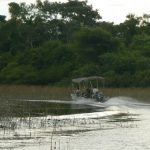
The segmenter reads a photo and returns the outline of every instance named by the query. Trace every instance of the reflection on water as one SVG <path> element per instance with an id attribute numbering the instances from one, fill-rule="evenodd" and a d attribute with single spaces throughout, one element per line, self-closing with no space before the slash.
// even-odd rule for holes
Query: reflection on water
<path id="1" fill-rule="evenodd" d="M 95 107 L 86 105 L 82 105 L 79 103 L 73 103 L 69 101 L 50 100 L 43 101 L 45 100 L 10 100 L 8 101 L 3 101 L 3 102 L 0 106 L 0 116 L 3 117 L 19 117 L 36 116 L 54 115 L 74 114 L 77 113 L 93 112 L 95 111 Z"/>
<path id="2" fill-rule="evenodd" d="M 133 149 L 142 150 L 150 149 L 150 133 L 148 132 L 150 129 L 150 118 L 149 114 L 150 112 L 150 108 L 149 104 L 144 104 L 129 98 L 120 97 L 118 98 L 113 98 L 102 104 L 92 102 L 78 101 L 73 102 L 71 101 L 48 100 L 44 101 L 30 100 L 17 100 L 5 103 L 6 107 L 8 105 L 10 106 L 8 110 L 6 110 L 1 105 L 0 130 L 0 149 L 31 150 L 80 150 L 86 149 L 87 150 L 96 150 L 100 149 L 105 150 L 118 150 L 122 149 L 127 150 Z M 4 111 L 8 114 L 2 113 Z"/>

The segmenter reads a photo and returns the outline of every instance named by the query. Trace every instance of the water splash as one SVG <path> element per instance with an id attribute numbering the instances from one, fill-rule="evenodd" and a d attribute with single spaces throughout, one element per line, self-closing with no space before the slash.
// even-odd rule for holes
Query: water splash
<path id="1" fill-rule="evenodd" d="M 108 105 L 120 105 L 118 106 L 125 105 L 125 106 L 132 105 L 133 103 L 137 103 L 137 100 L 130 97 L 113 97 L 109 99 L 106 103 Z"/>

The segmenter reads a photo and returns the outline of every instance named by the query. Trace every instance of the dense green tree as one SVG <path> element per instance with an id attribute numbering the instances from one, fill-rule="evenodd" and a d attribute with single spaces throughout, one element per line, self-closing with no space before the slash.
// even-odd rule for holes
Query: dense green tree
<path id="1" fill-rule="evenodd" d="M 6 16 L 2 15 L 0 15 L 0 23 L 7 21 L 5 20 L 6 18 Z"/>
<path id="2" fill-rule="evenodd" d="M 70 77 L 72 72 L 74 59 L 74 55 L 69 45 L 64 44 L 59 41 L 49 41 L 44 44 L 38 48 L 27 49 L 13 57 L 13 61 L 8 62 L 5 66 L 5 64 L 1 62 L 0 67 L 2 66 L 0 74 L 0 80 L 5 83 L 9 83 L 14 82 L 12 83 L 17 83 L 44 84 L 52 84 L 52 83 L 61 81 L 64 78 Z"/>
<path id="3" fill-rule="evenodd" d="M 145 14 L 140 18 L 142 18 L 141 21 L 140 25 L 140 29 L 141 33 L 144 33 L 150 35 L 150 15 L 149 14 Z"/>
<path id="4" fill-rule="evenodd" d="M 100 21 L 101 17 L 97 10 L 95 10 L 85 1 L 71 0 L 62 3 L 37 0 L 36 4 L 17 3 L 13 2 L 9 4 L 9 10 L 11 18 L 7 20 L 4 16 L 0 15 L 0 83 L 25 84 L 35 84 L 64 85 L 72 78 L 86 76 L 98 75 L 106 77 L 106 86 L 123 87 L 131 87 L 139 86 L 146 87 L 150 86 L 150 70 L 149 72 L 150 64 L 150 18 L 149 14 L 145 14 L 141 17 L 130 14 L 124 22 L 118 25 L 104 21 Z"/>
<path id="5" fill-rule="evenodd" d="M 127 46 L 131 43 L 132 39 L 134 36 L 135 35 L 139 33 L 139 28 L 141 20 L 141 17 L 136 17 L 136 16 L 132 14 L 128 14 L 130 15 L 127 15 L 127 20 L 126 18 L 125 22 L 122 23 L 118 26 L 116 27 L 118 28 L 117 31 L 117 36 L 120 38 L 122 38 Z"/>
<path id="6" fill-rule="evenodd" d="M 135 36 L 134 37 L 130 46 L 130 49 L 136 51 L 140 52 L 140 54 L 145 56 L 146 57 L 150 57 L 150 35 L 144 34 L 139 34 Z"/>
<path id="7" fill-rule="evenodd" d="M 86 58 L 84 59 L 83 60 L 84 62 L 89 61 L 97 62 L 98 61 L 98 57 L 103 54 L 109 52 L 116 51 L 118 50 L 120 45 L 119 41 L 115 38 L 112 37 L 111 33 L 110 33 L 105 30 L 101 28 L 84 28 L 75 34 L 75 39 L 77 44 L 78 50 L 77 52 L 79 57 L 82 60 L 82 58 Z"/>
<path id="8" fill-rule="evenodd" d="M 21 30 L 20 32 L 21 26 L 21 25 L 19 21 L 14 20 L 10 20 L 5 23 L 5 24 L 1 26 L 0 31 L 0 52 L 10 52 L 14 55 L 17 50 L 21 50 L 25 48 L 24 42 L 23 39 L 23 35 L 21 35 Z"/>
<path id="9" fill-rule="evenodd" d="M 38 45 L 37 43 L 41 42 L 43 40 L 56 39 L 60 39 L 64 41 L 69 41 L 71 38 L 73 32 L 78 30 L 81 26 L 95 26 L 101 17 L 98 12 L 97 10 L 93 10 L 92 6 L 87 5 L 87 1 L 69 1 L 65 3 L 61 3 L 45 1 L 41 2 L 40 0 L 37 0 L 36 5 L 32 4 L 28 5 L 24 3 L 16 4 L 18 3 L 13 2 L 9 4 L 9 11 L 11 15 L 11 19 L 13 19 L 21 21 L 22 23 L 26 23 L 26 27 L 28 28 L 27 37 L 28 41 L 30 41 L 30 46 L 33 47 Z M 33 37 L 36 38 L 36 39 L 31 38 Z"/>
<path id="10" fill-rule="evenodd" d="M 88 5 L 87 6 L 87 1 L 69 0 L 69 1 L 65 3 L 61 3 L 45 1 L 43 3 L 39 0 L 38 0 L 36 5 L 39 11 L 40 11 L 39 14 L 41 14 L 48 22 L 48 20 L 59 19 L 63 19 L 63 21 L 68 22 L 75 22 L 81 26 L 88 25 L 92 26 L 95 25 L 98 20 L 102 18 L 101 17 L 98 12 L 97 10 L 93 10 L 92 6 Z"/>
<path id="11" fill-rule="evenodd" d="M 54 25 L 55 26 L 51 26 L 51 32 L 57 34 L 53 37 L 63 37 L 63 40 L 68 41 L 69 41 L 73 32 L 78 30 L 80 27 L 85 26 L 95 26 L 97 23 L 101 18 L 97 10 L 93 10 L 92 6 L 87 5 L 87 1 L 77 1 L 79 0 L 71 1 L 71 0 L 65 3 L 59 3 L 55 2 L 53 3 L 48 1 L 44 1 L 43 3 L 39 0 L 37 2 L 36 8 L 37 7 L 39 11 L 38 15 L 39 13 L 45 21 L 46 22 L 50 25 Z"/>
<path id="12" fill-rule="evenodd" d="M 107 53 L 101 56 L 100 57 L 101 64 L 102 66 L 101 68 L 104 75 L 105 76 L 106 76 L 109 81 L 108 85 L 109 84 L 111 86 L 116 86 L 114 85 L 121 86 L 139 86 L 139 79 L 142 80 L 142 76 L 138 75 L 138 73 L 143 71 L 145 72 L 149 72 L 150 63 L 150 59 L 146 58 L 143 56 L 137 51 L 129 52 L 131 51 L 125 50 L 124 51 L 115 53 Z M 114 83 L 116 82 L 117 84 Z M 149 84 L 148 82 L 147 84 Z M 137 77 L 139 78 L 136 78 Z"/>
<path id="13" fill-rule="evenodd" d="M 99 75 L 101 73 L 100 70 L 99 65 L 94 63 L 90 63 L 88 62 L 85 64 L 81 65 L 77 68 L 73 70 L 72 76 L 75 78 L 87 76 L 92 76 Z"/>
<path id="14" fill-rule="evenodd" d="M 21 12 L 19 4 L 15 3 L 16 2 L 13 2 L 9 3 L 9 10 L 11 17 L 12 18 L 16 19 L 20 16 L 20 12 Z"/>
<path id="15" fill-rule="evenodd" d="M 19 20 L 25 23 L 28 22 L 30 22 L 34 20 L 36 16 L 35 13 L 36 13 L 35 6 L 34 4 L 27 5 L 26 3 L 21 3 L 19 4 L 14 2 L 10 2 L 12 3 L 9 3 L 9 12 L 11 16 L 11 19 Z"/>

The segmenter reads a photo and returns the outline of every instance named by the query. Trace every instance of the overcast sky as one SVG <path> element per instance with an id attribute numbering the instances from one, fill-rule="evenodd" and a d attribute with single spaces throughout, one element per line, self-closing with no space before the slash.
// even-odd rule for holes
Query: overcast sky
<path id="1" fill-rule="evenodd" d="M 116 24 L 123 22 L 128 14 L 131 13 L 133 13 L 139 16 L 141 16 L 145 13 L 150 14 L 150 0 L 88 0 L 88 3 L 92 5 L 94 9 L 98 9 L 100 14 L 102 17 L 104 21 L 114 22 Z M 13 2 L 19 2 L 17 3 L 24 2 L 29 3 L 33 3 L 37 0 L 0 0 L 0 14 L 3 15 L 7 15 L 8 17 L 8 3 Z M 62 2 L 63 2 L 68 0 L 56 0 Z M 49 0 L 52 1 L 57 1 L 55 0 Z"/>

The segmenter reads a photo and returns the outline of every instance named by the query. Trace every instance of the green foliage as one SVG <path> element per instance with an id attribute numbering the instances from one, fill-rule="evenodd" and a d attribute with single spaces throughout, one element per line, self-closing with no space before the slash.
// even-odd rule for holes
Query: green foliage
<path id="1" fill-rule="evenodd" d="M 13 62 L 9 64 L 8 63 L 7 67 L 6 67 L 2 70 L 1 71 L 0 77 L 1 83 L 20 83 L 33 84 L 37 83 L 34 81 L 37 81 L 37 73 L 33 67 L 29 65 L 18 65 L 17 63 L 13 63 Z"/>
<path id="2" fill-rule="evenodd" d="M 115 38 L 113 38 L 111 34 L 103 29 L 101 28 L 83 28 L 75 34 L 75 38 L 78 48 L 78 52 L 77 50 L 78 55 L 82 61 L 82 58 L 86 58 L 84 60 L 85 62 L 90 61 L 98 62 L 98 57 L 103 54 L 108 52 L 117 51 L 119 48 L 119 41 Z"/>
<path id="3" fill-rule="evenodd" d="M 86 64 L 85 64 L 82 66 L 81 66 L 77 69 L 73 71 L 73 77 L 77 77 L 92 76 L 99 75 L 100 71 L 99 66 L 96 64 L 86 62 L 88 63 Z"/>
<path id="4" fill-rule="evenodd" d="M 130 45 L 131 50 L 138 51 L 143 55 L 146 57 L 148 57 L 149 56 L 150 58 L 150 35 L 144 34 L 139 34 L 135 36 L 134 37 L 132 41 L 131 46 Z"/>
<path id="5" fill-rule="evenodd" d="M 76 38 L 78 42 L 79 46 L 87 48 L 87 47 L 91 47 L 95 49 L 99 49 L 103 50 L 104 48 L 104 51 L 108 49 L 109 51 L 109 47 L 107 47 L 106 43 L 111 41 L 111 37 L 110 33 L 109 33 L 106 31 L 100 28 L 85 28 L 81 29 L 76 35 Z"/>
<path id="6" fill-rule="evenodd" d="M 6 53 L 2 55 L 0 52 L 1 56 L 0 54 L 0 71 L 7 66 L 9 62 L 11 62 L 12 57 L 11 56 L 9 53 Z"/>
<path id="7" fill-rule="evenodd" d="M 2 15 L 0 15 L 0 23 L 5 22 L 5 20 L 6 16 Z"/>
<path id="8" fill-rule="evenodd" d="M 13 2 L 9 4 L 9 10 L 11 17 L 9 20 L 5 20 L 5 16 L 0 15 L 0 83 L 7 84 L 34 84 L 45 85 L 43 84 L 52 85 L 67 85 L 71 78 L 99 75 L 106 77 L 106 86 L 117 87 L 133 87 L 137 86 L 146 87 L 150 86 L 150 29 L 149 14 L 144 14 L 141 18 L 132 14 L 129 14 L 124 22 L 118 25 L 104 21 L 100 22 L 101 17 L 97 10 L 93 10 L 92 6 L 88 5 L 86 1 L 70 0 L 67 2 L 62 3 L 37 0 L 36 4 L 17 3 Z"/>
<path id="9" fill-rule="evenodd" d="M 119 24 L 121 25 L 117 26 L 118 30 L 117 28 L 117 36 L 123 39 L 124 39 L 125 44 L 126 46 L 130 45 L 131 42 L 133 37 L 140 32 L 139 29 L 140 24 L 141 20 L 141 17 L 137 17 L 133 14 L 129 14 L 128 16 L 127 14 L 127 20 L 124 21 L 126 22 Z"/>

